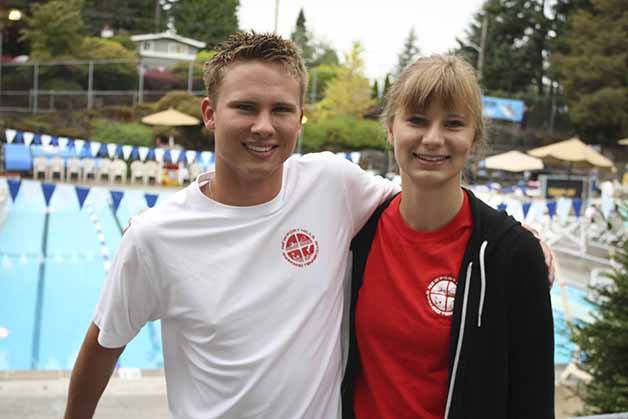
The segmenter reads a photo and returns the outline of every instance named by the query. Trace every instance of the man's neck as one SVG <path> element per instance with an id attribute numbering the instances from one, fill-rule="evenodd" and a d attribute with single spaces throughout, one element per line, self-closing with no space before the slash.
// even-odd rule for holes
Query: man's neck
<path id="1" fill-rule="evenodd" d="M 282 169 L 271 177 L 254 180 L 242 180 L 238 179 L 234 176 L 226 176 L 216 167 L 216 171 L 208 183 L 201 187 L 201 191 L 207 196 L 215 201 L 226 205 L 235 206 L 251 206 L 263 204 L 270 201 L 276 197 L 281 190 L 282 184 Z"/>

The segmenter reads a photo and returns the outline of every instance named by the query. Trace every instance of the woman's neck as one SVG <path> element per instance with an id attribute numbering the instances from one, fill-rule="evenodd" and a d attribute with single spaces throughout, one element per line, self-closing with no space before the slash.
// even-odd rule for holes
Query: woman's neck
<path id="1" fill-rule="evenodd" d="M 425 186 L 414 183 L 402 174 L 402 196 L 400 206 L 401 215 L 406 224 L 415 230 L 426 231 L 431 231 L 439 229 L 449 223 L 458 213 L 464 201 L 464 192 L 461 187 L 459 182 L 452 182 L 446 185 L 442 185 L 432 188 L 426 188 Z"/>

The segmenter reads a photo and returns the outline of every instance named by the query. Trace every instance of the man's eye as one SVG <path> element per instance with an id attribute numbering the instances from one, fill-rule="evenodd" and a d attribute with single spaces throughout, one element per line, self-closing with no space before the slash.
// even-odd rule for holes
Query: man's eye
<path id="1" fill-rule="evenodd" d="M 292 112 L 293 110 L 292 108 L 285 106 L 277 106 L 279 107 L 275 107 L 274 110 L 275 112 L 286 113 Z"/>
<path id="2" fill-rule="evenodd" d="M 235 107 L 236 109 L 249 112 L 254 110 L 254 106 L 250 104 L 236 104 Z"/>
<path id="3" fill-rule="evenodd" d="M 422 117 L 418 116 L 413 116 L 409 118 L 408 119 L 408 120 L 411 124 L 416 125 L 422 125 L 426 124 L 426 119 Z"/>

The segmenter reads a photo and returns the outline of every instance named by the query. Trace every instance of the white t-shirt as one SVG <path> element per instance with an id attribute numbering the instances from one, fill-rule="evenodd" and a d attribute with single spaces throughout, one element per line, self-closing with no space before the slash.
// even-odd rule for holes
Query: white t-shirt
<path id="1" fill-rule="evenodd" d="M 235 207 L 221 204 L 206 197 L 198 187 L 212 175 L 206 174 L 167 201 L 138 217 L 124 236 L 101 296 L 94 319 L 100 329 L 99 342 L 103 347 L 119 347 L 127 344 L 147 321 L 161 319 L 165 371 L 170 411 L 173 418 L 223 418 L 324 419 L 340 417 L 341 346 L 339 333 L 343 309 L 343 280 L 346 269 L 350 242 L 376 207 L 397 187 L 381 178 L 368 175 L 355 165 L 328 152 L 289 159 L 285 164 L 281 191 L 273 200 L 257 206 Z"/>

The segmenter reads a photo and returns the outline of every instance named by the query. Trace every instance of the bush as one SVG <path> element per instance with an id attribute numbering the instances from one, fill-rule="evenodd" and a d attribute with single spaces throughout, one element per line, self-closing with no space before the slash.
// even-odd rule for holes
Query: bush
<path id="1" fill-rule="evenodd" d="M 91 127 L 90 139 L 102 142 L 142 146 L 154 147 L 153 132 L 151 128 L 139 123 L 112 123 L 112 121 L 107 119 L 96 119 L 91 121 Z"/>
<path id="2" fill-rule="evenodd" d="M 343 116 L 333 118 L 323 119 L 314 122 L 308 123 L 303 126 L 303 152 L 314 152 L 324 150 L 338 151 L 370 149 L 377 149 L 384 150 L 386 143 L 386 139 L 385 132 L 379 122 Z"/>
<path id="3" fill-rule="evenodd" d="M 191 94 L 185 91 L 172 91 L 167 94 L 158 101 L 155 106 L 156 111 L 166 110 L 172 108 L 184 113 L 200 119 L 201 115 L 200 106 L 202 99 Z"/>

